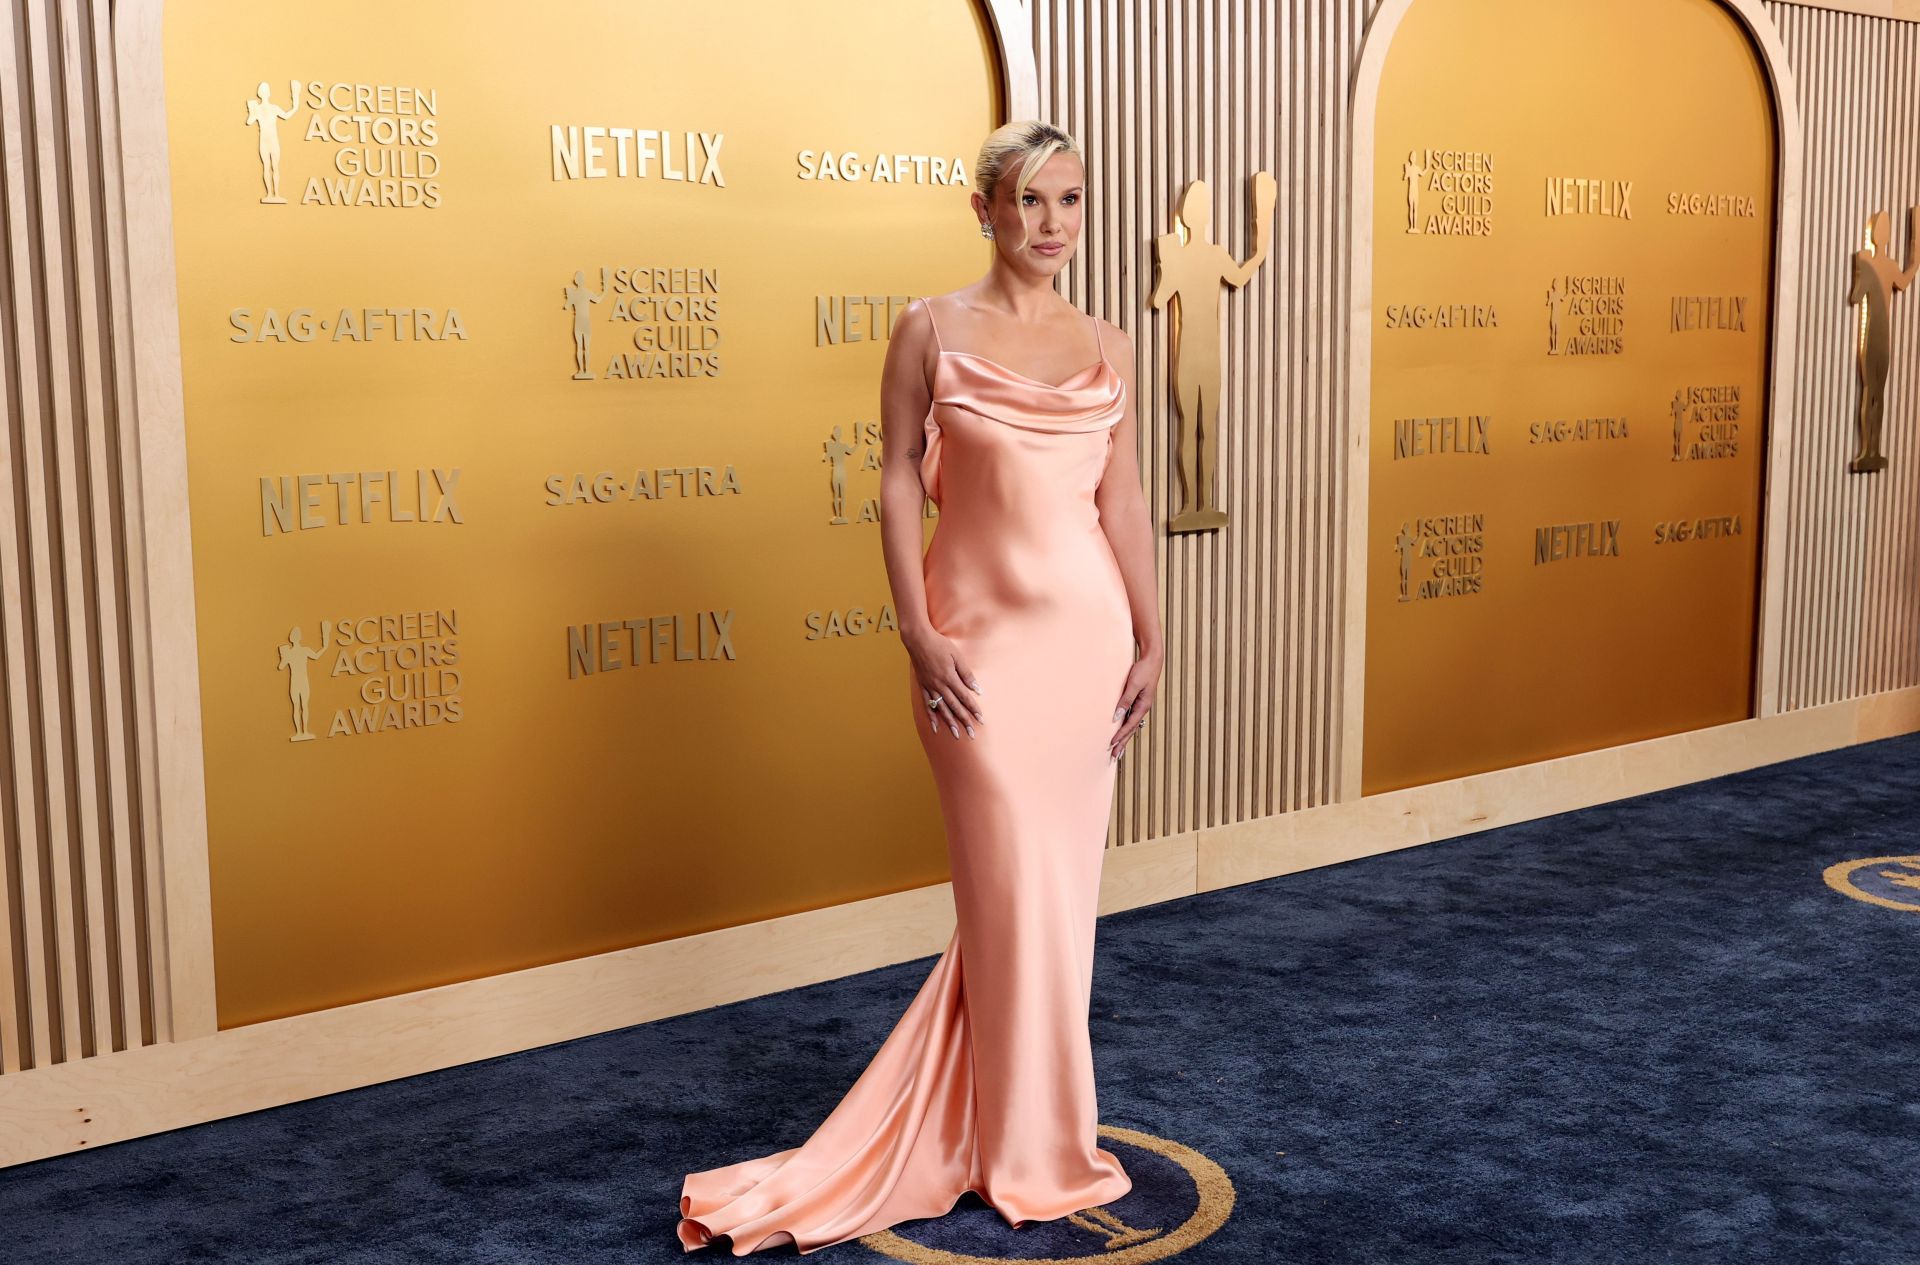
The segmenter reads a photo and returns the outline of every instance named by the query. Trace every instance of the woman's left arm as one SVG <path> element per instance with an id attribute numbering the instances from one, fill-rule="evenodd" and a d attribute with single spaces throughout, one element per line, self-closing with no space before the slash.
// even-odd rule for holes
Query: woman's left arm
<path id="1" fill-rule="evenodd" d="M 1113 430 L 1108 462 L 1095 496 L 1101 524 L 1111 546 L 1126 587 L 1137 654 L 1115 707 L 1116 730 L 1110 742 L 1110 757 L 1116 760 L 1151 709 L 1164 662 L 1164 639 L 1159 614 L 1159 597 L 1154 560 L 1154 537 L 1143 489 L 1138 460 L 1138 429 L 1134 375 L 1134 343 L 1127 333 L 1104 321 L 1106 343 L 1115 349 L 1108 358 L 1126 384 L 1124 410 Z"/>

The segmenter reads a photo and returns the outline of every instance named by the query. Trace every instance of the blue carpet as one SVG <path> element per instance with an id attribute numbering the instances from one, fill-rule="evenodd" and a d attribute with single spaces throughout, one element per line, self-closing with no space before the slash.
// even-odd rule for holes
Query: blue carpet
<path id="1" fill-rule="evenodd" d="M 1920 915 L 1842 896 L 1821 879 L 1835 861 L 1920 852 L 1920 735 L 1845 749 L 1638 798 L 1114 915 L 1100 922 L 1092 1019 L 1103 1122 L 1196 1150 L 1226 1170 L 1234 1202 L 1224 1225 L 1174 1257 L 1198 1265 L 1493 1265 L 1506 1262 L 1905 1265 L 1920 1259 Z M 927 974 L 932 957 L 820 985 L 0 1172 L 0 1260 L 17 1265 L 215 1261 L 364 1263 L 721 1261 L 724 1246 L 684 1258 L 673 1231 L 682 1174 L 798 1144 L 840 1097 Z M 897 1228 L 924 1248 L 989 1257 L 1123 1259 L 1094 1224 L 1065 1219 L 1015 1232 L 971 1194 L 949 1216 Z M 1137 1180 L 1111 1219 L 1163 1243 L 1200 1200 L 1188 1169 L 1154 1148 L 1108 1141 Z M 814 1259 L 883 1261 L 863 1243 L 847 1243 Z"/>

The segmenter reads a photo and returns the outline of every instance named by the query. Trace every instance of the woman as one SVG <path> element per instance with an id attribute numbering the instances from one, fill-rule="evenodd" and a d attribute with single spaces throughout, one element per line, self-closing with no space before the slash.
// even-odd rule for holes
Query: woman
<path id="1" fill-rule="evenodd" d="M 953 879 L 958 926 L 927 980 L 852 1088 L 803 1146 L 686 1177 L 677 1234 L 688 1251 L 725 1234 L 735 1256 L 791 1241 L 802 1254 L 911 1219 L 942 1215 L 971 1189 L 1016 1227 L 1118 1200 L 1132 1185 L 1116 1157 L 1100 1147 L 1088 1021 L 1099 878 L 1118 758 L 1149 711 L 1163 662 L 1151 537 L 1136 458 L 1132 341 L 1121 329 L 1075 310 L 1052 287 L 1080 240 L 1085 171 L 1075 142 L 1053 126 L 1028 120 L 997 129 L 982 146 L 972 204 L 995 253 L 986 275 L 965 289 L 908 305 L 894 331 L 883 372 L 882 545 L 912 671 L 909 699 L 940 797 Z M 933 539 L 922 558 L 922 507 L 930 496 L 942 509 Z"/>

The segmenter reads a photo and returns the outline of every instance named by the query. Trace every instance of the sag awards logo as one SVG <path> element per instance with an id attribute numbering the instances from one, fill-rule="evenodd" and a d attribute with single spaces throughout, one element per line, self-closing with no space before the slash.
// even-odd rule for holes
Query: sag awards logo
<path id="1" fill-rule="evenodd" d="M 881 424 L 875 420 L 853 424 L 851 442 L 843 437 L 843 426 L 834 426 L 828 439 L 824 441 L 822 463 L 829 465 L 830 526 L 876 523 L 881 519 L 878 496 L 861 496 L 858 508 L 850 513 L 848 501 L 848 475 L 850 467 L 864 475 L 881 471 Z"/>
<path id="2" fill-rule="evenodd" d="M 293 743 L 317 739 L 311 716 L 315 673 L 325 678 L 328 695 L 343 697 L 326 720 L 326 737 L 349 736 L 458 722 L 463 716 L 458 640 L 458 611 L 449 609 L 320 621 L 320 644 L 307 644 L 302 626 L 294 626 L 278 650 L 278 670 L 287 674 Z M 326 668 L 313 667 L 332 650 L 332 663 Z"/>
<path id="3" fill-rule="evenodd" d="M 1842 894 L 1863 902 L 1901 911 L 1920 913 L 1920 856 L 1873 857 L 1841 862 L 1827 868 L 1822 875 L 1826 884 Z"/>
<path id="4" fill-rule="evenodd" d="M 1569 274 L 1552 280 L 1545 299 L 1548 312 L 1548 355 L 1573 357 L 1619 355 L 1624 351 L 1626 301 L 1624 276 L 1586 276 Z"/>
<path id="5" fill-rule="evenodd" d="M 848 428 L 836 424 L 822 445 L 822 464 L 828 465 L 829 525 L 838 526 L 878 523 L 882 517 L 879 495 L 858 494 L 858 506 L 852 505 L 849 483 L 850 474 L 859 473 L 863 484 L 872 485 L 869 476 L 877 476 L 882 469 L 882 424 L 876 420 L 852 423 L 850 436 L 843 434 Z M 922 518 L 937 518 L 937 508 L 929 497 L 923 505 Z"/>
<path id="6" fill-rule="evenodd" d="M 1407 234 L 1483 236 L 1493 232 L 1494 200 L 1494 163 L 1491 153 L 1467 150 L 1427 149 L 1412 149 L 1402 167 L 1401 177 L 1406 187 Z"/>
<path id="7" fill-rule="evenodd" d="M 345 82 L 322 83 L 291 80 L 287 106 L 274 103 L 272 85 L 263 80 L 246 104 L 246 126 L 257 130 L 257 147 L 263 190 L 261 204 L 284 205 L 280 123 L 303 119 L 294 126 L 314 152 L 325 152 L 325 169 L 305 172 L 299 204 L 344 207 L 440 208 L 438 89 Z"/>
<path id="8" fill-rule="evenodd" d="M 1016 1231 L 983 1200 L 973 1207 L 964 1202 L 945 1217 L 912 1222 L 910 1234 L 894 1228 L 864 1236 L 857 1241 L 881 1255 L 913 1265 L 1060 1265 L 1071 1262 L 1098 1262 L 1102 1265 L 1142 1265 L 1175 1257 L 1215 1234 L 1231 1215 L 1237 1195 L 1231 1180 L 1218 1163 L 1194 1149 L 1147 1133 L 1103 1124 L 1097 1129 L 1102 1141 L 1119 1152 L 1133 1187 L 1122 1199 L 1048 1222 L 1031 1222 Z"/>
<path id="9" fill-rule="evenodd" d="M 717 268 L 679 267 L 654 268 L 602 266 L 591 279 L 587 270 L 575 270 L 571 283 L 561 286 L 562 309 L 571 315 L 573 381 L 718 377 L 722 368 L 717 348 L 720 337 L 720 291 Z M 618 344 L 596 373 L 592 342 L 595 329 L 592 313 L 600 306 Z"/>
<path id="10" fill-rule="evenodd" d="M 1741 391 L 1737 385 L 1705 387 L 1683 387 L 1676 391 L 1670 406 L 1672 421 L 1672 461 L 1728 459 L 1738 456 L 1741 419 Z"/>
<path id="11" fill-rule="evenodd" d="M 1406 602 L 1477 593 L 1483 590 L 1485 514 L 1476 513 L 1413 519 L 1403 524 L 1395 540 L 1399 563 L 1399 602 Z"/>

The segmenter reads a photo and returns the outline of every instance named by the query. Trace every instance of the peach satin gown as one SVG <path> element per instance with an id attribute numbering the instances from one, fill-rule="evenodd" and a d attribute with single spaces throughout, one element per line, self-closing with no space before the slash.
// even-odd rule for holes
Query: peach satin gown
<path id="1" fill-rule="evenodd" d="M 982 688 L 983 721 L 973 738 L 931 732 L 923 694 L 909 669 L 905 703 L 930 762 L 944 819 L 958 926 L 922 987 L 846 1095 L 802 1146 L 685 1177 L 677 1234 L 688 1252 L 726 1234 L 736 1257 L 791 1241 L 802 1253 L 949 1210 L 966 1190 L 976 1191 L 1013 1226 L 1060 1217 L 1121 1198 L 1133 1185 L 1116 1157 L 1097 1145 L 1097 1105 L 1088 1024 L 1097 896 L 1116 768 L 1106 753 L 1119 694 L 1135 657 L 1128 598 L 1094 501 L 1124 405 L 1125 382 L 1106 359 L 1095 320 L 1088 345 L 1100 358 L 1059 385 L 1038 382 L 979 355 L 940 348 L 920 474 L 941 514 L 922 564 L 931 624 L 954 642 Z"/>

